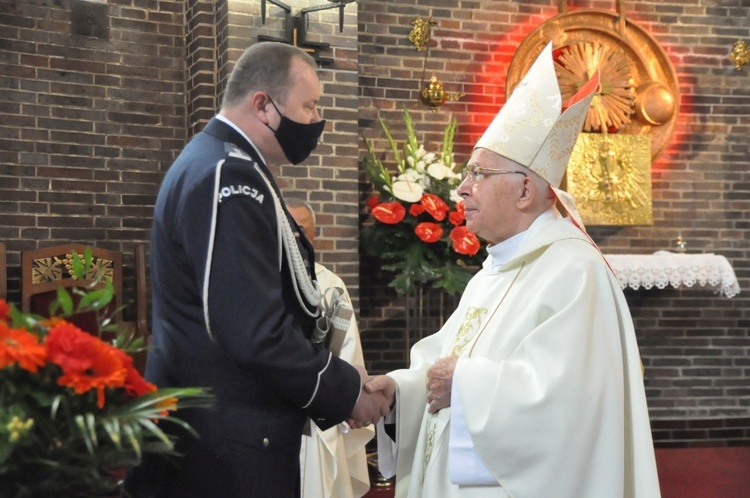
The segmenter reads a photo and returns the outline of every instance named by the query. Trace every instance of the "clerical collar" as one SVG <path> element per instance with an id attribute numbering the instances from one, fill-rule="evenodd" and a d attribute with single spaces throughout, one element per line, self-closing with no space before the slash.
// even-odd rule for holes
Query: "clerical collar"
<path id="1" fill-rule="evenodd" d="M 267 164 L 263 155 L 259 148 L 255 146 L 255 145 L 249 137 L 236 125 L 230 120 L 226 117 L 220 114 L 218 114 L 214 117 L 230 126 L 242 136 L 257 152 L 264 164 Z"/>
<path id="2" fill-rule="evenodd" d="M 494 245 L 488 246 L 487 249 L 489 256 L 483 263 L 483 269 L 490 271 L 498 271 L 514 255 L 524 239 L 528 229 L 526 231 L 519 233 L 504 241 Z"/>
<path id="3" fill-rule="evenodd" d="M 559 217 L 553 208 L 544 212 L 538 216 L 526 231 L 521 232 L 502 242 L 487 247 L 488 257 L 483 263 L 483 267 L 486 271 L 495 272 L 500 270 L 516 253 L 524 241 L 531 235 L 537 231 L 539 227 L 547 221 Z"/>

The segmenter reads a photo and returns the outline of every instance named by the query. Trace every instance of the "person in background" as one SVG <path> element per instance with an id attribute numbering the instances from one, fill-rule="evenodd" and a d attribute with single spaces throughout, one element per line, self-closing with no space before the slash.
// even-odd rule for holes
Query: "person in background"
<path id="1" fill-rule="evenodd" d="M 393 404 L 391 414 L 377 426 L 378 462 L 385 477 L 397 475 L 396 497 L 589 498 L 657 498 L 660 494 L 639 354 L 629 309 L 616 277 L 584 229 L 571 196 L 558 188 L 600 79 L 597 73 L 563 106 L 550 43 L 541 53 L 474 148 L 458 193 L 464 199 L 467 227 L 489 243 L 487 260 L 467 286 L 457 309 L 440 330 L 412 347 L 410 368 L 375 377 L 365 388 L 372 391 L 381 390 Z M 558 200 L 570 216 L 564 219 L 555 207 Z"/>
<path id="2" fill-rule="evenodd" d="M 343 423 L 323 431 L 313 423 L 310 435 L 303 435 L 300 457 L 302 492 L 302 498 L 360 498 L 370 490 L 370 484 L 365 445 L 374 437 L 375 431 L 373 426 L 354 429 Z M 317 228 L 315 211 L 308 202 L 294 198 L 287 198 L 286 203 L 290 213 L 310 243 L 314 245 Z M 364 359 L 356 320 L 352 318 L 341 348 L 339 357 L 354 365 L 364 366 Z M 314 266 L 321 293 L 325 295 L 328 289 L 340 289 L 350 304 L 351 299 L 342 279 L 317 261 Z"/>
<path id="3" fill-rule="evenodd" d="M 371 424 L 389 411 L 384 396 L 363 392 L 366 371 L 334 356 L 322 345 L 311 342 L 320 315 L 321 296 L 310 269 L 314 262 L 313 247 L 305 238 L 295 238 L 290 217 L 269 167 L 303 162 L 316 146 L 325 125 L 318 112 L 320 87 L 315 60 L 299 48 L 276 42 L 258 42 L 246 49 L 236 62 L 227 83 L 219 113 L 187 145 L 166 174 L 156 201 L 151 242 L 151 280 L 153 292 L 152 348 L 147 357 L 146 378 L 160 387 L 208 386 L 217 398 L 215 410 L 183 409 L 177 414 L 197 431 L 199 437 L 180 432 L 175 450 L 183 456 L 173 462 L 150 459 L 134 469 L 126 480 L 126 493 L 137 498 L 153 497 L 290 498 L 300 495 L 299 457 L 302 431 L 308 417 L 324 430 L 348 419 L 356 426 Z"/>

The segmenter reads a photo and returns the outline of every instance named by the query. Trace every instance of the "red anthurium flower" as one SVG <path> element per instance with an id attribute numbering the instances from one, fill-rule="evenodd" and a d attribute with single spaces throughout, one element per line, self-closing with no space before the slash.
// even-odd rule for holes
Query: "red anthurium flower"
<path id="1" fill-rule="evenodd" d="M 425 209 L 435 220 L 440 221 L 444 219 L 450 208 L 440 197 L 434 194 L 424 194 L 421 199 L 421 203 Z"/>
<path id="2" fill-rule="evenodd" d="M 441 237 L 443 233 L 443 229 L 440 225 L 430 222 L 422 222 L 416 226 L 414 231 L 417 236 L 424 242 L 429 243 L 433 243 L 438 241 Z"/>
<path id="3" fill-rule="evenodd" d="M 377 194 L 372 196 L 368 199 L 367 204 L 368 208 L 372 211 L 376 205 L 377 206 L 380 202 L 379 195 L 378 196 Z"/>
<path id="4" fill-rule="evenodd" d="M 472 256 L 478 252 L 481 246 L 478 237 L 465 226 L 460 226 L 452 229 L 450 234 L 450 238 L 453 244 L 453 248 L 457 253 Z"/>
<path id="5" fill-rule="evenodd" d="M 449 222 L 455 226 L 458 226 L 464 223 L 465 219 L 465 216 L 461 213 L 457 211 L 453 211 L 449 213 Z"/>
<path id="6" fill-rule="evenodd" d="M 386 224 L 397 224 L 405 218 L 406 211 L 403 205 L 396 201 L 379 204 L 372 209 L 373 216 L 379 221 Z"/>
<path id="7" fill-rule="evenodd" d="M 45 346 L 39 343 L 39 338 L 23 329 L 10 329 L 5 322 L 0 322 L 0 369 L 5 368 L 17 362 L 19 366 L 23 369 L 33 373 L 37 372 L 39 367 L 45 364 L 47 356 L 47 350 Z"/>
<path id="8" fill-rule="evenodd" d="M 464 200 L 457 202 L 455 207 L 457 212 L 465 219 L 465 205 L 463 201 Z"/>
<path id="9" fill-rule="evenodd" d="M 409 210 L 410 215 L 411 215 L 415 217 L 425 212 L 425 207 L 421 204 L 412 204 Z"/>

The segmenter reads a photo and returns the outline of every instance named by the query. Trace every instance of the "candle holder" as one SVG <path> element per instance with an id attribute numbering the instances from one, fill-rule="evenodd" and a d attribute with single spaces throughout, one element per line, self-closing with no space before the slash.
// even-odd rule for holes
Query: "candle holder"
<path id="1" fill-rule="evenodd" d="M 687 247 L 687 243 L 683 238 L 681 234 L 679 234 L 677 238 L 677 239 L 674 240 L 673 247 L 675 252 L 677 253 L 684 254 L 686 251 Z"/>

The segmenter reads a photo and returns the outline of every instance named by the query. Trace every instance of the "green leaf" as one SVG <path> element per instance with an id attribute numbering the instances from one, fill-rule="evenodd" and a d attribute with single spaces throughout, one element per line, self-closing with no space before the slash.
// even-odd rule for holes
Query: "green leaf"
<path id="1" fill-rule="evenodd" d="M 56 294 L 57 299 L 50 304 L 50 316 L 54 316 L 58 305 L 61 310 L 64 316 L 68 316 L 72 315 L 74 311 L 74 307 L 72 298 L 66 289 L 62 287 L 58 287 Z"/>
<path id="2" fill-rule="evenodd" d="M 368 151 L 368 155 L 364 161 L 364 166 L 367 173 L 376 188 L 381 194 L 386 193 L 390 194 L 392 182 L 389 173 L 377 156 L 372 144 L 367 138 L 363 136 L 364 143 Z"/>
<path id="3" fill-rule="evenodd" d="M 409 154 L 413 159 L 415 165 L 418 160 L 416 153 L 419 147 L 419 144 L 415 132 L 411 115 L 406 105 L 403 105 L 403 118 L 407 131 L 407 142 L 405 146 L 405 151 L 409 152 Z M 401 167 L 400 173 L 405 173 L 405 167 Z"/>
<path id="4" fill-rule="evenodd" d="M 94 442 L 91 436 L 88 431 L 87 425 L 85 419 L 83 415 L 76 415 L 74 418 L 76 426 L 78 427 L 83 440 L 89 453 L 92 455 L 95 453 L 94 448 Z"/>
<path id="5" fill-rule="evenodd" d="M 378 121 L 381 127 L 389 142 L 395 158 L 396 163 L 400 172 L 403 173 L 404 169 L 404 163 L 402 160 L 401 155 L 399 151 L 398 145 L 392 136 L 384 120 L 380 117 L 378 117 Z"/>
<path id="6" fill-rule="evenodd" d="M 111 281 L 107 280 L 102 288 L 87 292 L 81 299 L 78 307 L 78 311 L 98 310 L 104 308 L 111 302 L 114 297 L 114 287 Z"/>
<path id="7" fill-rule="evenodd" d="M 109 419 L 102 420 L 102 425 L 109 437 L 117 449 L 122 449 L 122 442 L 120 422 L 118 418 L 111 418 Z"/>
<path id="8" fill-rule="evenodd" d="M 441 159 L 444 165 L 451 168 L 454 161 L 453 150 L 455 133 L 457 126 L 457 120 L 454 116 L 446 127 L 444 131 Z"/>

